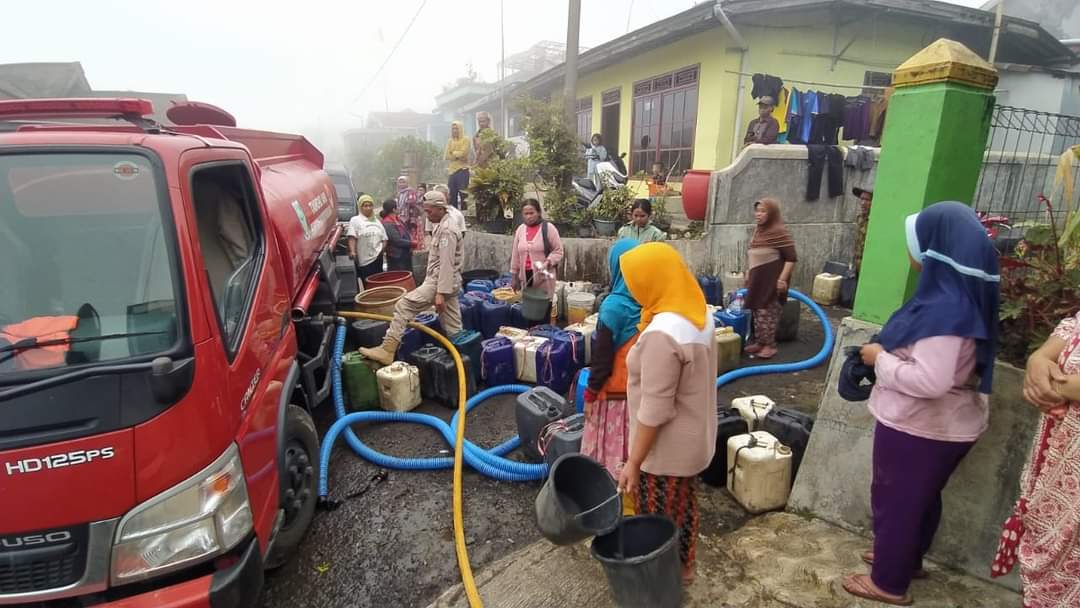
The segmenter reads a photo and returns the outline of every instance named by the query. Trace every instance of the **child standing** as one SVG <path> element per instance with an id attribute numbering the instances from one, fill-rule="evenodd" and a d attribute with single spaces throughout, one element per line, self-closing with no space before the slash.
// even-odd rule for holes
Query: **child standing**
<path id="1" fill-rule="evenodd" d="M 952 473 L 988 425 L 988 403 L 997 342 L 999 283 L 997 254 L 973 210 L 960 202 L 940 202 L 906 219 L 907 249 L 913 265 L 921 271 L 915 294 L 890 318 L 880 333 L 880 343 L 862 346 L 863 362 L 874 367 L 877 378 L 868 406 L 877 421 L 874 438 L 871 497 L 875 547 L 862 558 L 871 565 L 871 574 L 846 576 L 842 586 L 853 595 L 895 605 L 910 605 L 913 600 L 908 588 L 913 578 L 925 576 L 921 563 L 934 538 L 942 513 L 941 493 Z"/>

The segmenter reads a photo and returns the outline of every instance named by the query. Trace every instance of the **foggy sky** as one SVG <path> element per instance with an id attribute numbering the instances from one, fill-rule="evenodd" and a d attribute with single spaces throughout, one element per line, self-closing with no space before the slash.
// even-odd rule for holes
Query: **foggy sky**
<path id="1" fill-rule="evenodd" d="M 5 2 L 0 63 L 62 61 L 80 61 L 93 88 L 186 93 L 190 99 L 217 104 L 234 114 L 243 127 L 305 132 L 318 141 L 343 129 L 361 125 L 365 111 L 386 109 L 430 112 L 443 85 L 463 75 L 470 63 L 483 80 L 495 81 L 500 57 L 499 0 L 429 0 L 406 38 L 374 85 L 365 89 L 423 0 L 313 0 L 286 2 L 278 0 L 140 0 L 63 0 L 42 2 Z M 691 7 L 694 0 L 582 0 L 581 45 L 594 46 L 626 33 L 628 17 L 633 30 Z M 565 41 L 566 0 L 505 0 L 505 54 L 523 51 L 539 40 Z M 957 4 L 980 5 L 983 0 L 950 0 Z"/>

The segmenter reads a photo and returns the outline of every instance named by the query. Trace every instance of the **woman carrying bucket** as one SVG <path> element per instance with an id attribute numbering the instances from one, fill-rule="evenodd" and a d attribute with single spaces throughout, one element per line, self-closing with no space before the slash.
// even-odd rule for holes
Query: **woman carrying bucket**
<path id="1" fill-rule="evenodd" d="M 585 423 L 581 452 L 603 465 L 616 480 L 628 456 L 628 444 L 629 421 L 626 398 L 627 372 L 626 357 L 638 338 L 641 307 L 629 293 L 620 268 L 620 257 L 638 245 L 637 241 L 622 238 L 611 247 L 608 258 L 611 277 L 611 293 L 604 299 L 599 312 L 600 317 L 596 328 L 588 384 L 585 394 Z M 624 500 L 624 508 L 632 514 L 633 500 Z"/>
<path id="2" fill-rule="evenodd" d="M 717 427 L 715 372 L 716 353 L 713 318 L 707 311 L 705 298 L 697 281 L 675 249 L 664 243 L 646 243 L 622 255 L 619 262 L 628 291 L 641 307 L 638 339 L 627 357 L 627 396 L 631 421 L 629 457 L 619 476 L 619 490 L 635 498 L 637 512 L 643 514 L 664 514 L 676 523 L 680 537 L 679 555 L 685 585 L 693 580 L 698 521 L 695 477 L 709 465 L 714 453 Z"/>
<path id="3" fill-rule="evenodd" d="M 543 220 L 539 201 L 532 197 L 526 197 L 522 204 L 523 224 L 517 228 L 513 239 L 510 266 L 510 271 L 513 275 L 512 286 L 515 291 L 531 287 L 541 290 L 546 294 L 549 304 L 555 292 L 557 276 L 556 270 L 564 255 L 563 247 L 559 233 L 555 226 Z M 543 318 L 550 318 L 550 310 Z M 540 319 L 529 319 L 534 322 Z"/>

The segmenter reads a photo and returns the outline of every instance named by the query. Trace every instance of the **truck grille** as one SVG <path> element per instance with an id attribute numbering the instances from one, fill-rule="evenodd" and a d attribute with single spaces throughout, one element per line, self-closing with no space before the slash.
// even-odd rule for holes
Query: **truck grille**
<path id="1" fill-rule="evenodd" d="M 87 525 L 72 528 L 48 530 L 43 532 L 0 537 L 0 595 L 30 593 L 62 587 L 76 583 L 82 576 L 86 563 Z"/>

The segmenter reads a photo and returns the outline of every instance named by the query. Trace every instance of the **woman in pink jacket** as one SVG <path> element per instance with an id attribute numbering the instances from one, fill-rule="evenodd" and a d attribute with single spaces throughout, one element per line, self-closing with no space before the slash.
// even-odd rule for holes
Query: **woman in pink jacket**
<path id="1" fill-rule="evenodd" d="M 513 275 L 513 288 L 518 291 L 524 287 L 536 287 L 544 290 L 551 299 L 555 292 L 557 267 L 564 255 L 563 246 L 558 232 L 554 225 L 543 220 L 539 202 L 534 198 L 526 198 L 522 204 L 522 214 L 524 221 L 516 230 L 512 246 L 510 270 Z"/>

